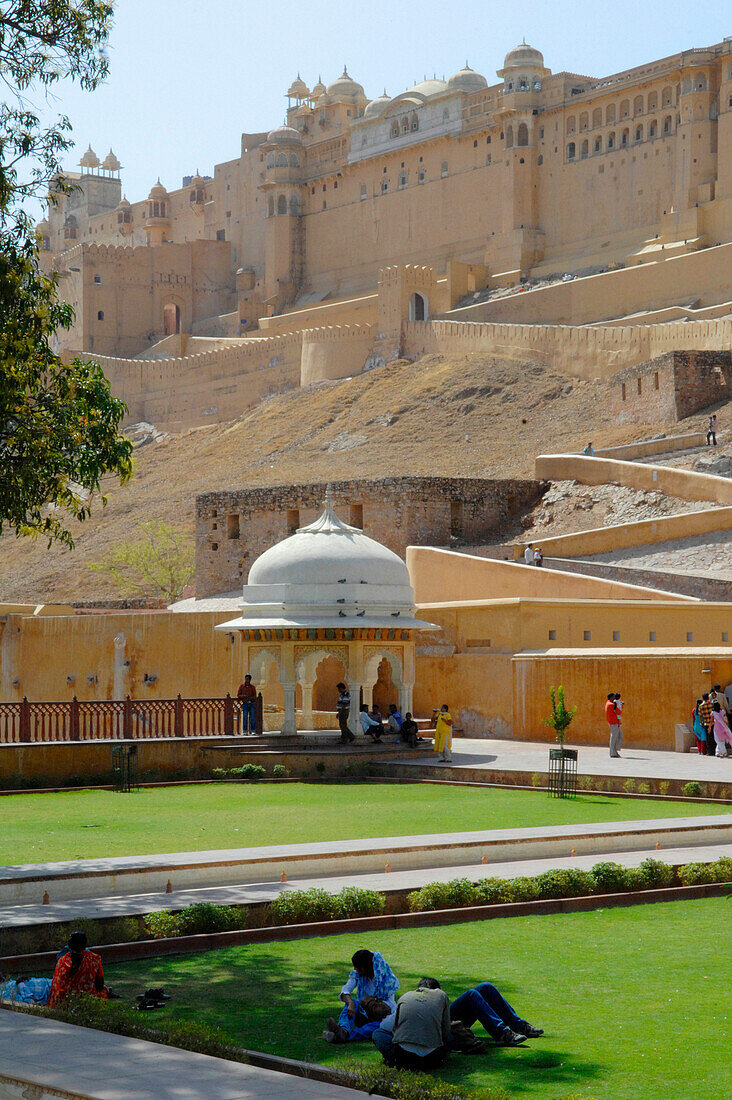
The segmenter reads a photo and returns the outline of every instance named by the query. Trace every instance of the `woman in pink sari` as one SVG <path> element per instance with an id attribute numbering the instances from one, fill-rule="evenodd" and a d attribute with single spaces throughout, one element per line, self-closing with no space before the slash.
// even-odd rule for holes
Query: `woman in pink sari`
<path id="1" fill-rule="evenodd" d="M 716 744 L 716 756 L 721 758 L 731 755 L 725 745 L 732 745 L 732 732 L 729 727 L 725 713 L 718 702 L 714 702 L 712 710 L 713 726 L 713 732 Z"/>

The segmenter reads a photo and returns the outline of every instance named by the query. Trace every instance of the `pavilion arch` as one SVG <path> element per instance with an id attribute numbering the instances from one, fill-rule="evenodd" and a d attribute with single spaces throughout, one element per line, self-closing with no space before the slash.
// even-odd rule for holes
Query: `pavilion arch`
<path id="1" fill-rule="evenodd" d="M 656 138 L 658 131 L 658 122 L 655 118 L 649 123 L 648 134 L 649 138 Z"/>
<path id="2" fill-rule="evenodd" d="M 658 107 L 658 93 L 655 91 L 651 91 L 648 96 L 647 107 L 648 112 L 656 111 Z"/>
<path id="3" fill-rule="evenodd" d="M 380 681 L 379 672 L 383 662 L 387 664 L 391 673 L 391 681 L 395 689 L 395 697 L 381 702 L 396 702 L 403 712 L 411 706 L 405 689 L 403 660 L 399 653 L 389 649 L 373 646 L 374 651 L 365 656 L 363 681 L 364 701 L 368 703 L 372 702 L 374 690 Z"/>
<path id="4" fill-rule="evenodd" d="M 624 99 L 626 100 L 621 101 L 620 108 L 620 119 L 624 119 L 629 117 L 630 111 L 630 103 L 628 99 Z"/>
<path id="5" fill-rule="evenodd" d="M 266 168 L 273 168 L 275 165 L 275 157 L 274 153 L 268 153 L 266 161 Z"/>
<path id="6" fill-rule="evenodd" d="M 288 159 L 287 154 L 281 153 L 277 155 L 275 163 L 277 167 L 288 167 Z"/>
<path id="7" fill-rule="evenodd" d="M 410 130 L 410 121 L 407 115 L 403 115 L 401 119 L 400 124 L 401 133 L 404 134 L 408 133 Z"/>
<path id="8" fill-rule="evenodd" d="M 425 321 L 429 319 L 429 303 L 426 295 L 420 292 L 415 292 L 410 296 L 409 303 L 409 321 Z"/>
<path id="9" fill-rule="evenodd" d="M 642 94 L 634 98 L 633 108 L 633 112 L 634 116 L 642 114 L 644 110 L 644 100 Z"/>
<path id="10" fill-rule="evenodd" d="M 602 125 L 602 108 L 597 108 L 593 110 L 592 121 L 592 127 L 594 128 L 598 127 Z"/>
<path id="11" fill-rule="evenodd" d="M 668 106 L 672 105 L 673 99 L 673 90 L 671 86 L 665 86 L 662 91 L 662 106 Z"/>
<path id="12" fill-rule="evenodd" d="M 523 122 L 519 124 L 517 132 L 517 146 L 528 146 L 529 142 L 528 127 L 526 123 Z"/>
<path id="13" fill-rule="evenodd" d="M 298 155 L 292 152 L 289 157 L 289 167 L 300 168 L 300 163 Z"/>
<path id="14" fill-rule="evenodd" d="M 266 682 L 270 677 L 270 672 L 273 666 L 276 668 L 279 675 L 281 656 L 279 649 L 275 647 L 271 648 L 263 647 L 257 649 L 253 656 L 250 656 L 248 671 L 251 674 L 253 682 L 258 683 Z"/>
<path id="15" fill-rule="evenodd" d="M 268 216 L 273 216 L 275 209 L 275 203 L 274 196 L 270 195 L 268 198 Z"/>
<path id="16" fill-rule="evenodd" d="M 616 122 L 616 108 L 615 104 L 609 104 L 606 109 L 606 124 L 610 124 Z"/>
<path id="17" fill-rule="evenodd" d="M 588 112 L 582 112 L 579 117 L 579 128 L 581 132 L 586 131 L 589 127 L 589 117 Z"/>

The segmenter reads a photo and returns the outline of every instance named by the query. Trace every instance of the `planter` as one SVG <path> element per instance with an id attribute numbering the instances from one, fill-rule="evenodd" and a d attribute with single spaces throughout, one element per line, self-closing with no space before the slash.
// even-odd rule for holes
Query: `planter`
<path id="1" fill-rule="evenodd" d="M 549 778 L 548 789 L 551 797 L 566 798 L 572 798 L 576 796 L 577 790 L 577 767 L 578 751 L 573 749 L 554 748 L 549 751 Z"/>

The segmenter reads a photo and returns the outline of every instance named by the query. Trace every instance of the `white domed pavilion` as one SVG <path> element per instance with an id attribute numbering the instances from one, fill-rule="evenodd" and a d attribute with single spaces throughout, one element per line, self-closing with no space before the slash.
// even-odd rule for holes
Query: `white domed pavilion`
<path id="1" fill-rule="evenodd" d="M 336 657 L 343 669 L 342 677 L 348 684 L 352 701 L 350 725 L 356 732 L 360 692 L 369 703 L 381 662 L 387 660 L 402 712 L 411 710 L 414 679 L 414 636 L 417 631 L 433 629 L 431 624 L 415 618 L 414 596 L 405 562 L 385 547 L 337 518 L 328 494 L 322 515 L 314 522 L 264 552 L 253 565 L 243 592 L 240 617 L 216 626 L 216 630 L 241 633 L 243 663 L 255 682 L 262 683 L 274 662 L 284 691 L 283 735 L 296 733 L 295 698 L 298 683 L 302 692 L 303 726 L 310 728 L 318 666 L 325 657 Z"/>

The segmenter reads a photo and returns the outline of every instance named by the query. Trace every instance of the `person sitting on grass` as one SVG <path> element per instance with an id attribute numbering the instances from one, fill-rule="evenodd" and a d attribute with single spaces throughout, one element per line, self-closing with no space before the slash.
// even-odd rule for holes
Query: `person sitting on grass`
<path id="1" fill-rule="evenodd" d="M 484 982 L 460 995 L 450 1006 L 450 1020 L 459 1020 L 468 1028 L 477 1021 L 481 1024 L 497 1045 L 504 1046 L 518 1046 L 530 1038 L 537 1038 L 544 1034 L 543 1029 L 531 1025 L 525 1020 L 518 1016 L 492 983 Z"/>
<path id="2" fill-rule="evenodd" d="M 58 958 L 51 984 L 49 999 L 49 1007 L 55 1007 L 70 995 L 81 993 L 107 999 L 109 994 L 105 985 L 101 957 L 87 948 L 87 936 L 83 931 L 76 931 L 71 934 L 68 943 L 69 950 Z"/>
<path id="3" fill-rule="evenodd" d="M 334 1017 L 329 1017 L 323 1037 L 327 1043 L 341 1043 L 370 1038 L 383 1019 L 396 1010 L 395 992 L 400 988 L 400 983 L 380 953 L 360 948 L 352 957 L 353 967 L 339 997 L 345 1003 L 337 1022 Z"/>
<path id="4" fill-rule="evenodd" d="M 366 704 L 361 704 L 360 708 L 359 719 L 365 736 L 370 736 L 375 743 L 381 741 L 382 728 L 380 723 L 376 722 L 368 713 L 368 708 Z"/>
<path id="5" fill-rule="evenodd" d="M 395 1013 L 384 1019 L 373 1033 L 372 1039 L 387 1065 L 422 1071 L 438 1068 L 448 1055 L 452 1039 L 449 998 L 436 979 L 423 977 L 419 982 L 415 990 L 406 992 L 398 1001 Z"/>

